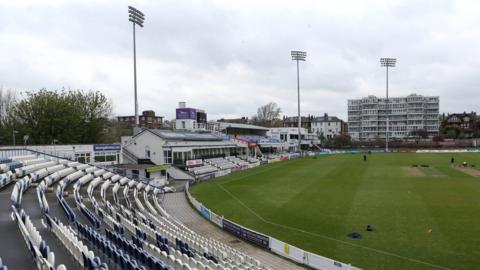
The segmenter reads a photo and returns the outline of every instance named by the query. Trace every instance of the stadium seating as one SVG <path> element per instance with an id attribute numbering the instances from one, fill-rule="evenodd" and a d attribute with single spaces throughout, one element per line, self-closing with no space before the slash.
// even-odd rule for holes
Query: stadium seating
<path id="1" fill-rule="evenodd" d="M 244 156 L 239 156 L 239 158 L 247 161 L 248 162 L 253 164 L 261 162 L 260 161 L 260 160 L 254 157 Z"/>
<path id="2" fill-rule="evenodd" d="M 204 174 L 210 173 L 218 171 L 218 168 L 214 166 L 210 165 L 203 165 L 205 166 L 193 167 L 188 169 L 190 172 L 197 176 Z"/>
<path id="3" fill-rule="evenodd" d="M 239 166 L 248 166 L 249 164 L 250 163 L 246 161 L 237 157 L 233 156 L 230 156 L 226 158 L 226 159 L 235 164 Z"/>
<path id="4" fill-rule="evenodd" d="M 213 158 L 211 159 L 206 159 L 205 162 L 220 169 L 221 170 L 229 169 L 237 167 L 238 165 L 224 158 Z"/>
<path id="5" fill-rule="evenodd" d="M 13 157 L 0 159 L 0 165 L 10 164 L 14 161 L 21 163 L 20 167 L 9 167 L 7 172 L 0 174 L 5 179 L 19 179 L 12 190 L 11 199 L 14 218 L 37 265 L 47 266 L 41 269 L 66 269 L 64 265 L 55 265 L 55 255 L 41 236 L 22 207 L 22 194 L 37 181 L 36 193 L 39 205 L 48 228 L 83 269 L 108 269 L 108 265 L 120 269 L 164 269 L 168 270 L 179 269 L 265 269 L 258 261 L 214 239 L 197 234 L 166 212 L 162 206 L 158 196 L 162 193 L 162 188 L 139 182 L 93 166 L 60 159 L 43 159 L 33 155 L 18 157 Z M 58 218 L 53 216 L 45 193 L 56 184 L 55 197 L 66 218 L 68 224 L 64 225 Z M 202 166 L 204 171 L 212 171 L 249 162 L 238 158 L 227 159 L 219 158 L 208 160 L 212 165 Z M 76 208 L 68 204 L 64 197 L 70 185 L 72 185 Z M 85 218 L 80 219 L 75 211 L 80 211 Z"/>
<path id="6" fill-rule="evenodd" d="M 2 260 L 0 256 L 0 270 L 8 270 L 8 267 L 5 265 L 4 265 Z M 1 163 L 1 159 L 0 161 Z"/>

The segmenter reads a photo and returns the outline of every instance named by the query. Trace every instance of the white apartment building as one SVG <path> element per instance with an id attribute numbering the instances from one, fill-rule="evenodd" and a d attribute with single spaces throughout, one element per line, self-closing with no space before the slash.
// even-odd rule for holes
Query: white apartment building
<path id="1" fill-rule="evenodd" d="M 365 141 L 385 138 L 387 118 L 388 114 L 389 130 L 389 138 L 404 138 L 413 136 L 414 131 L 421 129 L 425 129 L 430 137 L 439 134 L 439 96 L 425 96 L 414 94 L 404 97 L 397 97 L 389 98 L 388 103 L 388 111 L 387 106 L 386 98 L 379 98 L 375 96 L 369 96 L 365 98 L 348 100 L 348 132 L 353 140 Z"/>
<path id="2" fill-rule="evenodd" d="M 286 127 L 273 127 L 275 128 L 270 128 L 268 132 L 267 131 L 267 136 L 271 138 L 285 143 L 289 145 L 296 146 L 298 145 L 298 128 Z M 314 144 L 319 144 L 320 142 L 317 136 L 313 133 L 309 133 L 307 129 L 301 128 L 300 130 L 302 147 L 308 147 Z"/>
<path id="3" fill-rule="evenodd" d="M 311 127 L 312 133 L 314 133 L 325 138 L 331 139 L 332 138 L 337 135 L 342 134 L 344 130 L 343 129 L 344 125 L 342 120 L 334 116 L 328 116 L 328 114 L 326 114 L 322 117 L 317 117 L 313 119 L 311 123 Z"/>

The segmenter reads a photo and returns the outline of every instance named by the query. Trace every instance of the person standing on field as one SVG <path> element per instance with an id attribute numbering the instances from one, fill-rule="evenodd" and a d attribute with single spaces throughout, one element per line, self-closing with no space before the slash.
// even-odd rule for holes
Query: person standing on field
<path id="1" fill-rule="evenodd" d="M 362 160 L 367 161 L 367 157 L 364 153 L 363 158 L 364 159 Z"/>
<path id="2" fill-rule="evenodd" d="M 451 160 L 451 164 L 453 168 L 454 165 L 454 158 L 452 155 Z"/>

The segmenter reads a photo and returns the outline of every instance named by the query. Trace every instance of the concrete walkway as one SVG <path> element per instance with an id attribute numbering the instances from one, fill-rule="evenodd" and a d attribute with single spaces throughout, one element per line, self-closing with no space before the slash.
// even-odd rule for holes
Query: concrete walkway
<path id="1" fill-rule="evenodd" d="M 166 210 L 194 231 L 206 237 L 210 237 L 225 243 L 234 248 L 260 260 L 263 265 L 271 269 L 285 270 L 306 269 L 292 262 L 261 248 L 248 243 L 222 230 L 206 220 L 195 210 L 191 207 L 186 198 L 186 195 L 182 192 L 166 194 L 163 203 Z"/>

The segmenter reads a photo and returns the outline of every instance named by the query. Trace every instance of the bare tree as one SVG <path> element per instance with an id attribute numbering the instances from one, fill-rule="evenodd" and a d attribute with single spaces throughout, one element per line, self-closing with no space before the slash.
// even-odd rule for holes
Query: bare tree
<path id="1" fill-rule="evenodd" d="M 11 90 L 6 90 L 0 87 L 0 144 L 12 144 L 13 142 L 12 134 L 13 134 L 15 126 L 14 124 L 15 120 L 13 111 L 16 103 L 16 97 L 15 92 Z"/>
<path id="2" fill-rule="evenodd" d="M 11 90 L 5 90 L 2 88 L 4 87 L 0 88 L 0 125 L 4 125 L 8 123 L 9 122 L 9 118 L 14 107 L 16 98 L 15 93 Z"/>
<path id="3" fill-rule="evenodd" d="M 258 108 L 257 113 L 258 114 L 252 117 L 252 123 L 259 125 L 260 125 L 269 127 L 277 125 L 275 124 L 280 121 L 280 117 L 281 109 L 275 102 L 271 102 L 269 103 L 264 105 Z"/>

